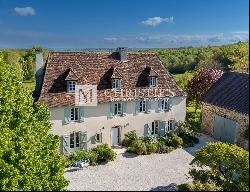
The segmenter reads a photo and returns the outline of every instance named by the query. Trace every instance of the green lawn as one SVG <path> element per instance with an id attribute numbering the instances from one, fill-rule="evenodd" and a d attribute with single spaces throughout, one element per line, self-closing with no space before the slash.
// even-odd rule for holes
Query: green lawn
<path id="1" fill-rule="evenodd" d="M 187 73 L 179 74 L 172 74 L 172 75 L 174 79 L 180 87 L 184 90 L 186 89 L 187 82 L 193 77 L 193 73 L 191 72 L 185 72 Z"/>

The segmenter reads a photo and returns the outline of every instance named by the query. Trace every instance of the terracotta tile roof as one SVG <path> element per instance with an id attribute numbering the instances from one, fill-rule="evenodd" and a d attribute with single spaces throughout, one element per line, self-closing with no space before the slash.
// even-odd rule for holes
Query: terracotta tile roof
<path id="1" fill-rule="evenodd" d="M 121 89 L 127 89 L 142 90 L 149 87 L 148 78 L 149 77 L 151 66 L 158 75 L 157 80 L 157 88 L 165 91 L 161 94 L 164 96 L 187 96 L 176 83 L 172 77 L 155 54 L 143 53 L 128 53 L 128 61 L 122 62 L 118 59 L 118 53 L 100 53 L 94 52 L 90 53 L 82 52 L 50 52 L 47 60 L 42 88 L 39 100 L 45 102 L 49 107 L 70 106 L 74 106 L 75 98 L 74 93 L 67 93 L 66 81 L 65 80 L 69 74 L 69 69 L 72 69 L 79 79 L 77 83 L 82 85 L 86 84 L 97 85 L 98 92 L 97 97 L 99 103 L 110 102 L 110 98 L 105 93 L 114 94 L 111 90 L 111 77 L 114 73 L 114 68 L 118 74 L 122 76 L 121 83 Z M 129 98 L 133 100 L 141 96 L 134 96 Z M 151 95 L 156 96 L 158 95 L 152 91 Z"/>
<path id="2" fill-rule="evenodd" d="M 234 111 L 245 114 L 249 114 L 249 74 L 244 73 L 232 72 L 225 72 L 215 83 L 207 92 L 203 97 L 202 100 L 203 102 Z"/>

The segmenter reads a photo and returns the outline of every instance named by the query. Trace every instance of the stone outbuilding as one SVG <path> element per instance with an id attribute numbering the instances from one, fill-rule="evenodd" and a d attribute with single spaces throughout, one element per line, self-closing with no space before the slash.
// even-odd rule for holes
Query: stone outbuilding
<path id="1" fill-rule="evenodd" d="M 210 135 L 216 139 L 225 142 L 238 144 L 238 145 L 248 149 L 248 140 L 245 139 L 244 134 L 245 131 L 249 125 L 249 74 L 244 73 L 232 72 L 225 72 L 211 87 L 202 98 L 202 129 L 206 134 Z"/>

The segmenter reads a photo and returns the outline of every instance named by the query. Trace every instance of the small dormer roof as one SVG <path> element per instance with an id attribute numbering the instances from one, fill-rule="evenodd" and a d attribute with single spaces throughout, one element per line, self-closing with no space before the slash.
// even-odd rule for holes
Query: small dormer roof
<path id="1" fill-rule="evenodd" d="M 70 68 L 66 70 L 68 70 L 68 73 L 65 79 L 65 80 L 69 81 L 73 80 L 71 81 L 75 81 L 79 80 L 78 76 L 76 74 L 73 70 L 73 69 Z"/>
<path id="2" fill-rule="evenodd" d="M 153 68 L 151 66 L 150 70 L 149 77 L 155 77 L 159 76 Z"/>
<path id="3" fill-rule="evenodd" d="M 116 68 L 113 68 L 113 72 L 111 78 L 112 79 L 121 79 L 122 77 L 122 76 Z"/>

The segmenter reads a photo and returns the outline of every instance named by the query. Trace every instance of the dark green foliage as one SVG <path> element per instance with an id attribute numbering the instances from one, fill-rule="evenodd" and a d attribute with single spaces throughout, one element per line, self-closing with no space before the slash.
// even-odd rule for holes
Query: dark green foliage
<path id="1" fill-rule="evenodd" d="M 213 142 L 215 143 L 210 143 L 196 153 L 195 157 L 191 163 L 195 168 L 191 169 L 189 173 L 192 178 L 194 182 L 194 188 L 200 190 L 206 188 L 206 189 L 215 187 L 218 189 L 225 191 L 249 191 L 249 152 L 238 146 L 224 143 L 220 142 Z"/>
<path id="2" fill-rule="evenodd" d="M 68 184 L 68 182 L 64 177 L 64 170 L 66 165 L 65 160 L 59 152 L 59 137 L 51 134 L 51 124 L 49 120 L 50 114 L 47 108 L 41 103 L 33 104 L 33 98 L 23 90 L 22 83 L 17 75 L 18 73 L 16 67 L 3 62 L 1 52 L 0 55 L 0 190 L 3 191 L 8 190 L 35 191 L 64 190 Z"/>
<path id="3" fill-rule="evenodd" d="M 199 139 L 195 136 L 195 132 L 193 132 L 192 127 L 192 126 L 189 122 L 185 121 L 186 122 L 179 123 L 176 125 L 176 129 L 175 132 L 178 136 L 182 138 L 183 142 L 183 147 L 191 147 L 198 143 L 199 143 Z"/>
<path id="4" fill-rule="evenodd" d="M 123 138 L 122 144 L 123 146 L 128 147 L 132 146 L 133 142 L 137 140 L 138 138 L 138 137 L 135 130 L 134 130 L 132 131 L 131 131 L 126 134 L 125 135 L 124 140 Z"/>
<path id="5" fill-rule="evenodd" d="M 248 125 L 245 130 L 244 133 L 244 135 L 245 139 L 249 140 L 249 125 Z"/>
<path id="6" fill-rule="evenodd" d="M 182 138 L 178 136 L 178 135 L 174 133 L 169 133 L 171 134 L 168 134 L 166 141 L 166 145 L 169 146 L 176 148 L 179 148 L 183 146 L 183 142 Z"/>
<path id="7" fill-rule="evenodd" d="M 78 151 L 74 153 L 71 154 L 68 159 L 70 163 L 71 166 L 75 164 L 77 160 L 78 161 L 81 160 L 81 161 L 85 160 L 89 160 L 90 165 L 94 166 L 99 164 L 99 163 L 107 161 L 111 161 L 115 160 L 116 156 L 116 153 L 106 144 L 102 144 L 88 151 L 82 150 L 84 151 Z"/>
<path id="8" fill-rule="evenodd" d="M 137 155 L 143 155 L 155 153 L 168 153 L 179 147 L 181 147 L 183 144 L 182 139 L 175 134 L 169 134 L 169 137 L 156 137 L 148 135 L 142 138 L 134 140 L 135 139 L 132 139 L 130 145 L 128 142 L 128 145 L 127 152 L 139 154 Z M 134 130 L 132 134 L 129 131 L 128 135 L 136 135 L 136 132 L 135 134 Z"/>
<path id="9" fill-rule="evenodd" d="M 189 184 L 186 183 L 178 185 L 178 190 L 181 191 L 192 191 L 192 186 Z"/>

